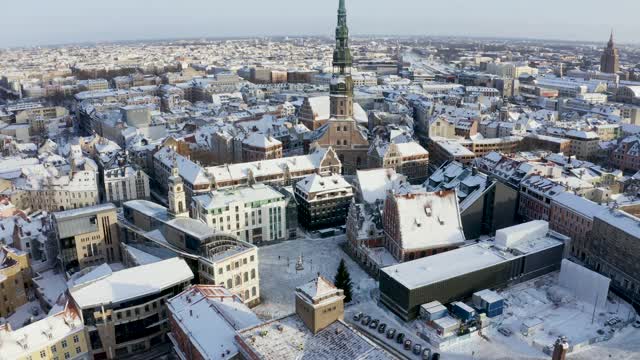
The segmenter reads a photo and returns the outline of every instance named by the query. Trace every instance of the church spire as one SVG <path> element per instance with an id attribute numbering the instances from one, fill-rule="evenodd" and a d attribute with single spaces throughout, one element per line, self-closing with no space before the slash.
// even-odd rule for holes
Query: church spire
<path id="1" fill-rule="evenodd" d="M 340 0 L 339 5 L 336 32 L 336 45 L 333 56 L 333 75 L 330 87 L 331 102 L 330 107 L 331 117 L 337 119 L 352 119 L 353 113 L 353 81 L 351 76 L 352 58 L 348 42 L 349 32 L 347 24 L 347 16 L 345 0 Z"/>
<path id="2" fill-rule="evenodd" d="M 350 71 L 352 64 L 352 60 L 348 41 L 349 31 L 347 23 L 347 15 L 345 3 L 345 0 L 340 0 L 339 4 L 337 25 L 336 30 L 336 46 L 333 58 L 334 72 L 337 70 L 340 74 L 344 74 Z"/>
<path id="3" fill-rule="evenodd" d="M 613 29 L 611 29 L 610 38 L 608 43 L 608 47 L 611 48 L 615 47 L 614 46 L 614 33 Z"/>

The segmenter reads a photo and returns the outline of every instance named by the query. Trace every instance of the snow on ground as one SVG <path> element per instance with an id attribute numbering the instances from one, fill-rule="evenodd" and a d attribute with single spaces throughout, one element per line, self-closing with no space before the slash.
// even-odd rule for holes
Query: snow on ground
<path id="1" fill-rule="evenodd" d="M 39 320 L 45 317 L 46 315 L 42 309 L 38 301 L 31 301 L 17 308 L 15 312 L 7 319 L 11 326 L 12 330 L 20 329 L 21 328 L 31 322 Z"/>
<path id="2" fill-rule="evenodd" d="M 640 330 L 629 326 L 619 331 L 610 341 L 594 344 L 583 350 L 577 351 L 568 355 L 569 360 L 611 359 L 620 360 L 633 360 L 640 359 Z"/>
<path id="3" fill-rule="evenodd" d="M 567 336 L 570 345 L 586 343 L 591 339 L 601 337 L 597 330 L 604 330 L 605 334 L 609 332 L 610 327 L 603 324 L 614 316 L 626 320 L 634 317 L 635 313 L 629 305 L 613 296 L 614 301 L 607 304 L 607 311 L 596 312 L 592 325 L 593 307 L 579 301 L 558 285 L 558 271 L 554 273 L 511 287 L 500 293 L 505 297 L 507 305 L 503 316 L 495 318 L 496 323 L 483 331 L 488 340 L 478 339 L 454 346 L 446 351 L 453 353 L 470 355 L 473 350 L 476 359 L 494 359 L 499 358 L 522 359 L 549 359 L 542 350 L 545 345 L 551 346 L 559 336 Z M 534 317 L 541 319 L 544 323 L 527 337 L 520 332 L 523 322 Z M 610 342 L 605 342 L 587 346 L 583 351 L 576 351 L 576 355 L 569 357 L 573 359 L 586 359 L 591 357 L 580 357 L 579 353 L 591 354 L 592 348 L 609 348 Z M 500 327 L 510 328 L 514 333 L 509 337 L 505 337 L 496 330 Z M 640 345 L 628 346 L 629 351 L 640 349 Z M 629 328 L 637 331 L 629 326 L 621 331 L 626 334 Z M 640 360 L 640 353 L 636 353 L 635 358 Z M 640 335 L 635 336 L 640 340 Z"/>
<path id="4" fill-rule="evenodd" d="M 576 300 L 573 296 L 558 285 L 558 271 L 543 277 L 510 287 L 501 293 L 507 300 L 508 305 L 503 316 L 493 319 L 496 323 L 483 331 L 484 338 L 477 337 L 443 350 L 433 349 L 442 355 L 442 360 L 503 360 L 547 360 L 551 357 L 542 352 L 542 346 L 551 344 L 561 335 L 567 336 L 572 345 L 598 336 L 597 330 L 604 329 L 608 334 L 609 328 L 603 323 L 615 316 L 626 320 L 634 315 L 630 306 L 614 296 L 606 312 L 596 312 L 594 324 L 590 324 L 594 310 L 588 305 Z M 354 301 L 345 308 L 345 320 L 350 323 L 355 313 L 362 312 L 404 333 L 415 343 L 430 346 L 418 334 L 427 326 L 420 320 L 404 322 L 379 302 L 378 283 L 362 270 L 341 248 L 346 236 L 342 235 L 322 240 L 307 238 L 259 248 L 262 303 L 252 310 L 261 318 L 265 320 L 294 313 L 294 294 L 295 288 L 313 279 L 318 273 L 333 281 L 339 261 L 345 259 L 353 282 Z M 580 360 L 610 358 L 625 360 L 640 359 L 640 330 L 629 326 L 617 331 L 611 340 L 589 345 L 568 355 L 569 360 Z M 527 337 L 520 333 L 522 322 L 534 316 L 543 319 L 544 324 Z M 501 326 L 512 328 L 513 335 L 506 337 L 496 331 Z M 296 271 L 296 260 L 303 256 L 304 271 Z M 540 345 L 533 345 L 534 341 Z"/>
<path id="5" fill-rule="evenodd" d="M 295 309 L 294 296 L 295 288 L 313 279 L 319 273 L 326 278 L 333 281 L 340 259 L 345 259 L 353 285 L 353 294 L 354 302 L 365 301 L 369 298 L 371 290 L 377 288 L 377 282 L 366 273 L 342 250 L 341 246 L 346 240 L 345 234 L 330 238 L 322 239 L 315 239 L 305 238 L 259 248 L 260 289 L 262 297 L 262 303 L 253 309 L 260 318 L 269 319 L 286 315 L 293 313 Z M 303 260 L 304 270 L 297 271 L 295 266 L 300 256 Z"/>

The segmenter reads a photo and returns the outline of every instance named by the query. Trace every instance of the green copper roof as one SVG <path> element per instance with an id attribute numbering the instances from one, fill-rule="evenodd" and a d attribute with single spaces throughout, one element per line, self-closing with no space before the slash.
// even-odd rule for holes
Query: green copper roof
<path id="1" fill-rule="evenodd" d="M 347 17 L 345 0 L 339 0 L 338 19 L 336 31 L 336 46 L 333 57 L 334 65 L 335 66 L 340 68 L 342 73 L 346 67 L 351 67 L 352 63 L 352 59 L 348 43 L 349 30 L 347 24 Z"/>

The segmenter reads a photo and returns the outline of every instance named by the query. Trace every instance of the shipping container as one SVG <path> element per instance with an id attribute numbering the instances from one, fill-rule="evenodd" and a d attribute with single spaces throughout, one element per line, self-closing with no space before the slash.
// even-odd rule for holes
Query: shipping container
<path id="1" fill-rule="evenodd" d="M 476 313 L 474 309 L 467 305 L 461 302 L 456 302 L 451 304 L 452 308 L 452 313 L 459 318 L 464 321 L 467 321 L 473 318 L 474 318 Z"/>

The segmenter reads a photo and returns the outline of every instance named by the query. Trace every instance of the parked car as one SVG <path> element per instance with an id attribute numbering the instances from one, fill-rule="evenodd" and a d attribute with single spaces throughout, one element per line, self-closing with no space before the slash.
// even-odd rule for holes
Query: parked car
<path id="1" fill-rule="evenodd" d="M 377 328 L 379 324 L 379 320 L 377 319 L 373 320 L 369 325 L 369 326 L 371 329 L 375 329 Z"/>
<path id="2" fill-rule="evenodd" d="M 399 333 L 397 336 L 396 341 L 398 344 L 402 344 L 403 341 L 405 337 L 405 334 L 403 333 Z"/>
<path id="3" fill-rule="evenodd" d="M 431 356 L 431 349 L 427 348 L 423 350 L 422 355 L 422 360 L 430 360 Z"/>
<path id="4" fill-rule="evenodd" d="M 640 328 L 640 320 L 638 320 L 636 321 L 631 325 L 635 328 Z"/>
<path id="5" fill-rule="evenodd" d="M 353 318 L 354 321 L 360 321 L 362 319 L 363 315 L 363 313 L 361 312 L 359 312 L 355 314 Z"/>
<path id="6" fill-rule="evenodd" d="M 434 353 L 431 359 L 432 360 L 439 360 L 440 358 L 440 354 L 436 352 L 437 353 Z"/>
<path id="7" fill-rule="evenodd" d="M 413 348 L 413 353 L 417 355 L 420 355 L 422 351 L 422 345 L 420 344 L 415 344 Z"/>
<path id="8" fill-rule="evenodd" d="M 369 324 L 371 321 L 371 317 L 369 316 L 365 316 L 362 320 L 361 324 L 365 326 L 369 325 Z"/>
<path id="9" fill-rule="evenodd" d="M 396 329 L 392 328 L 391 328 L 387 330 L 386 336 L 388 339 L 392 339 L 394 338 L 396 333 Z"/>
<path id="10" fill-rule="evenodd" d="M 511 336 L 513 332 L 512 331 L 512 330 L 508 328 L 500 327 L 498 330 L 501 334 L 507 337 Z"/>
<path id="11" fill-rule="evenodd" d="M 407 340 L 404 341 L 404 350 L 410 351 L 411 349 L 412 341 L 407 339 Z"/>
<path id="12" fill-rule="evenodd" d="M 606 322 L 607 325 L 612 326 L 613 326 L 621 322 L 621 319 L 617 317 L 614 317 L 610 319 Z"/>
<path id="13" fill-rule="evenodd" d="M 381 323 L 383 324 L 380 324 L 378 328 L 378 332 L 382 334 L 385 333 L 387 326 L 385 323 Z"/>

